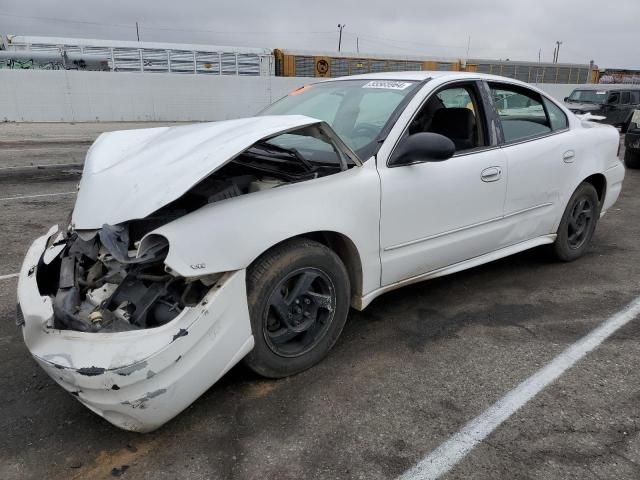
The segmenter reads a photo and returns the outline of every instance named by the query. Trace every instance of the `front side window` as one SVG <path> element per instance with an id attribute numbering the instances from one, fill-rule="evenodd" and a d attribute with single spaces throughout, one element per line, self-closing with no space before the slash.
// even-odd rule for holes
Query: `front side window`
<path id="1" fill-rule="evenodd" d="M 379 80 L 341 80 L 309 85 L 293 92 L 265 109 L 260 115 L 284 115 L 299 114 L 322 120 L 329 124 L 345 143 L 358 154 L 360 158 L 365 160 L 376 152 L 378 145 L 378 137 L 393 117 L 394 112 L 402 105 L 404 100 L 413 95 L 419 86 L 419 82 L 411 81 Z"/>
<path id="2" fill-rule="evenodd" d="M 614 92 L 609 95 L 607 103 L 610 104 L 618 104 L 620 101 L 620 92 Z"/>
<path id="3" fill-rule="evenodd" d="M 452 140 L 456 147 L 456 152 L 466 151 L 487 146 L 486 140 L 487 136 L 475 86 L 471 84 L 446 87 L 430 97 L 420 109 L 410 124 L 408 131 L 409 135 L 421 132 L 428 132 L 441 134 Z"/>
<path id="4" fill-rule="evenodd" d="M 505 142 L 510 143 L 524 140 L 552 132 L 552 124 L 545 111 L 542 97 L 536 92 L 521 87 L 497 84 L 490 84 L 490 86 L 496 109 L 501 121 Z"/>

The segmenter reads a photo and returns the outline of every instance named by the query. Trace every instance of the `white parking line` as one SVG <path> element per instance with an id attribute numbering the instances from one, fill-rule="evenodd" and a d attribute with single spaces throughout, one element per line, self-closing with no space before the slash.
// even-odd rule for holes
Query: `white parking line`
<path id="1" fill-rule="evenodd" d="M 590 333 L 566 349 L 548 364 L 508 393 L 483 413 L 465 425 L 461 430 L 412 468 L 399 477 L 399 480 L 419 480 L 436 479 L 443 475 L 456 465 L 482 441 L 513 414 L 590 352 L 600 345 L 609 337 L 640 314 L 640 299 L 639 297 L 621 311 L 611 317 Z"/>
<path id="2" fill-rule="evenodd" d="M 15 273 L 11 274 L 5 275 L 0 275 L 0 280 L 4 280 L 14 278 L 19 276 L 19 273 Z"/>
<path id="3" fill-rule="evenodd" d="M 52 196 L 57 196 L 72 195 L 78 193 L 74 191 L 72 192 L 65 192 L 46 194 L 26 195 L 20 196 L 8 197 L 0 198 L 0 201 L 15 200 L 34 198 Z"/>

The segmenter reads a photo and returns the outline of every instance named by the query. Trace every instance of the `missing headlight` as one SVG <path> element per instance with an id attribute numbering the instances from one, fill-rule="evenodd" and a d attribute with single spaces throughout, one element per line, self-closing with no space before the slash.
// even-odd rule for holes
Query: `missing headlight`
<path id="1" fill-rule="evenodd" d="M 128 224 L 114 226 L 106 225 L 95 235 L 82 237 L 78 232 L 71 232 L 67 235 L 65 247 L 57 258 L 48 265 L 41 264 L 38 278 L 47 284 L 40 287 L 41 293 L 53 296 L 54 328 L 91 332 L 113 332 L 157 327 L 173 320 L 186 308 L 198 304 L 210 288 L 209 281 L 176 277 L 166 272 L 164 264 L 169 245 L 164 237 L 152 235 L 145 239 L 136 256 L 135 251 L 136 242 L 131 243 Z"/>

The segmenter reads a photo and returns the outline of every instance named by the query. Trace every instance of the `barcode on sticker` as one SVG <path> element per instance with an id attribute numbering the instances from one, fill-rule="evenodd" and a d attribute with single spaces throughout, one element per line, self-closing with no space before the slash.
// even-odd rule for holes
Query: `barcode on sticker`
<path id="1" fill-rule="evenodd" d="M 412 85 L 412 82 L 391 81 L 383 80 L 375 80 L 367 83 L 361 88 L 386 89 L 399 90 L 403 90 L 407 88 Z"/>

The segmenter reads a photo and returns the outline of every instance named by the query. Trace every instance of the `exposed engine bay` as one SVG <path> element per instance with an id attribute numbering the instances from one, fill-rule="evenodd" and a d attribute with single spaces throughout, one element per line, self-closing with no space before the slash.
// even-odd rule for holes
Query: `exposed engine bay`
<path id="1" fill-rule="evenodd" d="M 152 236 L 144 241 L 145 251 L 138 251 L 143 237 L 158 228 L 207 205 L 240 196 L 279 187 L 284 184 L 309 180 L 341 171 L 344 167 L 337 163 L 310 162 L 297 151 L 263 141 L 255 144 L 230 162 L 197 184 L 183 195 L 145 218 L 132 220 L 116 225 L 104 225 L 98 230 L 75 230 L 71 224 L 65 232 L 51 239 L 37 269 L 37 277 L 40 294 L 51 296 L 54 310 L 54 328 L 87 332 L 117 332 L 157 327 L 172 321 L 186 308 L 196 306 L 215 283 L 221 274 L 189 279 L 175 276 L 163 265 L 170 246 L 162 236 Z M 47 251 L 58 252 L 53 259 Z"/>

